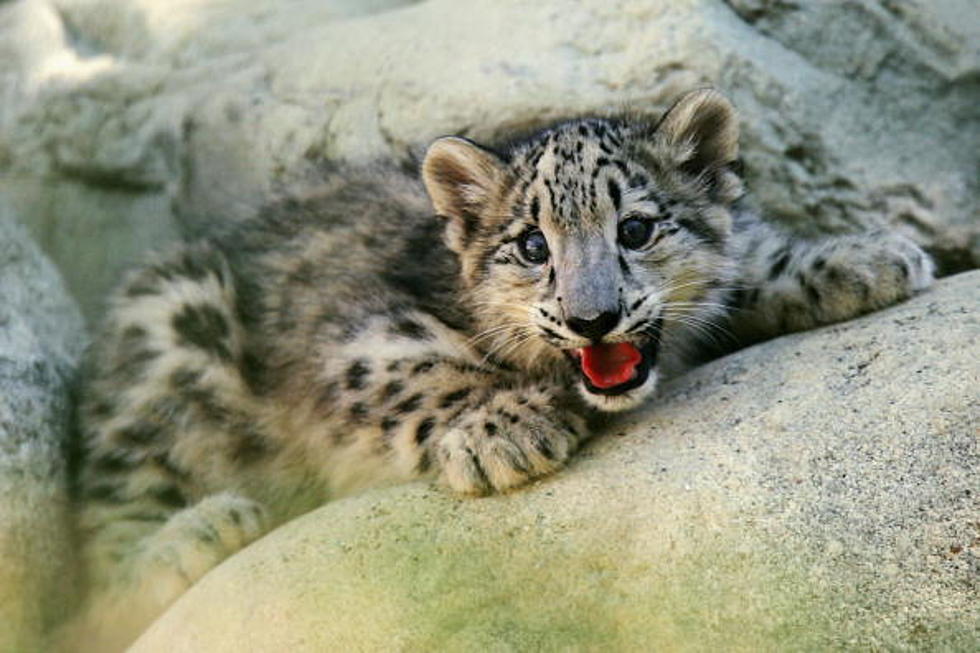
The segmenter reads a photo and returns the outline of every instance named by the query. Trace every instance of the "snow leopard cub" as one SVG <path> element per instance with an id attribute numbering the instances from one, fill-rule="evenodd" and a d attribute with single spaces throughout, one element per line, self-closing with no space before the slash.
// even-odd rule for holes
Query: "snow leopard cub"
<path id="1" fill-rule="evenodd" d="M 131 274 L 112 298 L 105 324 L 88 358 L 80 416 L 83 457 L 79 478 L 79 526 L 92 596 L 89 641 L 111 647 L 127 640 L 208 569 L 282 520 L 359 486 L 431 475 L 467 495 L 507 490 L 559 469 L 584 439 L 589 412 L 629 410 L 654 394 L 664 359 L 692 343 L 713 322 L 748 341 L 838 321 L 897 302 L 932 282 L 932 263 L 912 241 L 887 233 L 801 241 L 765 225 L 738 205 L 744 189 L 735 172 L 738 130 L 732 105 L 712 89 L 687 93 L 656 123 L 627 117 L 582 119 L 558 124 L 497 151 L 451 136 L 433 142 L 422 163 L 422 184 L 394 170 L 332 176 L 317 193 L 281 202 L 222 238 L 185 247 Z"/>

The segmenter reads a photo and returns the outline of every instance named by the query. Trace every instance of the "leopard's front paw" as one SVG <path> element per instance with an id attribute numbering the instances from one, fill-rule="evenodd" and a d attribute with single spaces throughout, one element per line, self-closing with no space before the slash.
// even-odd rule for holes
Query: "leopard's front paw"
<path id="1" fill-rule="evenodd" d="M 928 255 L 917 245 L 903 236 L 888 233 L 872 239 L 862 238 L 812 256 L 800 278 L 803 288 L 819 306 L 823 321 L 830 322 L 845 319 L 897 303 L 930 286 L 934 277 L 934 264 Z"/>
<path id="2" fill-rule="evenodd" d="M 502 491 L 522 485 L 535 478 L 549 474 L 562 467 L 585 435 L 585 423 L 580 417 L 569 412 L 560 412 L 551 406 L 550 397 L 539 391 L 508 390 L 499 392 L 483 406 L 476 406 L 460 415 L 437 444 L 436 453 L 444 480 L 456 491 L 467 494 L 483 495 L 495 490 Z"/>

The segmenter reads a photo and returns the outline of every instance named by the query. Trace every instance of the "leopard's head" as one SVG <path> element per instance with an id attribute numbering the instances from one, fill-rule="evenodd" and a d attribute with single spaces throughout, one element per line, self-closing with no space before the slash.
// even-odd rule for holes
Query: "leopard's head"
<path id="1" fill-rule="evenodd" d="M 729 208 L 742 193 L 742 184 L 731 168 L 737 157 L 738 128 L 732 104 L 714 90 L 702 89 L 686 94 L 658 121 L 622 118 L 585 119 L 562 123 L 497 151 L 457 137 L 440 138 L 429 147 L 423 165 L 423 179 L 437 213 L 447 219 L 446 242 L 460 259 L 462 279 L 479 328 L 472 341 L 483 351 L 529 371 L 574 370 L 582 394 L 590 404 L 607 411 L 634 407 L 655 390 L 661 346 L 686 329 L 704 329 L 719 311 L 721 294 L 734 276 L 728 245 L 733 220 Z"/>

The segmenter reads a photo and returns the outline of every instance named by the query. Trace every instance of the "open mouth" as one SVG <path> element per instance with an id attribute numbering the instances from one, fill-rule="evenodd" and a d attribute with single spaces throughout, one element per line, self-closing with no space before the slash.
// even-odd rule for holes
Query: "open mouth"
<path id="1" fill-rule="evenodd" d="M 619 395 L 645 384 L 651 369 L 656 365 L 660 344 L 659 337 L 652 337 L 638 343 L 625 342 L 596 344 L 566 352 L 572 362 L 578 369 L 586 389 L 590 393 L 601 395 Z"/>

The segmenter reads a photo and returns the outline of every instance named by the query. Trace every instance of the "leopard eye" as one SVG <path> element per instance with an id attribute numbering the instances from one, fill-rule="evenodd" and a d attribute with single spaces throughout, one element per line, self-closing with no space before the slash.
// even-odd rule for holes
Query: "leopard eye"
<path id="1" fill-rule="evenodd" d="M 649 241 L 654 229 L 654 224 L 652 220 L 638 217 L 629 217 L 620 223 L 618 229 L 618 239 L 621 245 L 629 249 L 639 249 Z"/>
<path id="2" fill-rule="evenodd" d="M 521 255 L 529 262 L 537 264 L 543 263 L 548 260 L 549 252 L 547 241 L 543 233 L 537 229 L 529 229 L 522 233 L 518 240 L 518 245 Z"/>

